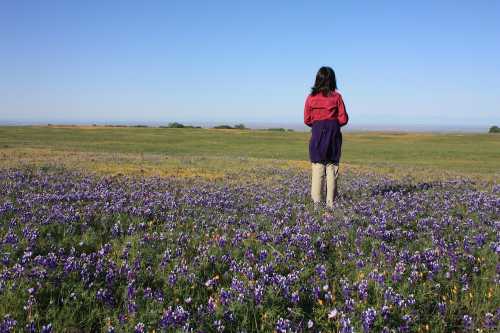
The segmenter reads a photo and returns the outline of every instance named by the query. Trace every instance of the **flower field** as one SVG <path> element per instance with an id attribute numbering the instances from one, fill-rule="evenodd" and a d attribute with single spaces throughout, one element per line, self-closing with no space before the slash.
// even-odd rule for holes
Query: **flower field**
<path id="1" fill-rule="evenodd" d="M 310 173 L 306 171 L 262 167 L 260 179 L 244 182 L 176 178 L 108 176 L 66 170 L 2 169 L 0 173 L 0 332 L 178 332 L 469 332 L 498 332 L 500 328 L 500 186 L 460 179 L 421 183 L 404 179 L 398 181 L 363 173 L 341 173 L 340 192 L 333 215 L 325 214 L 323 207 L 315 211 L 309 200 Z"/>

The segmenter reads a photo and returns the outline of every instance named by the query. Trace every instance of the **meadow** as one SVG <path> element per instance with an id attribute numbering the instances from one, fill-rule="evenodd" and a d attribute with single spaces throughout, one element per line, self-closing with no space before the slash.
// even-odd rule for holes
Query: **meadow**
<path id="1" fill-rule="evenodd" d="M 324 206 L 314 210 L 309 198 L 310 165 L 306 158 L 309 133 L 234 130 L 84 127 L 0 127 L 0 332 L 463 332 L 497 332 L 500 328 L 500 186 L 498 182 L 500 159 L 500 136 L 484 134 L 344 133 L 339 197 L 332 214 L 325 214 Z"/>
<path id="2" fill-rule="evenodd" d="M 22 164 L 50 165 L 54 164 L 107 173 L 120 172 L 153 175 L 195 175 L 216 178 L 240 168 L 245 170 L 262 165 L 289 166 L 309 168 L 307 147 L 310 134 L 306 132 L 282 132 L 247 130 L 195 129 L 85 127 L 34 127 L 0 127 L 0 166 L 7 167 Z M 364 170 L 390 176 L 408 176 L 423 179 L 448 178 L 455 176 L 465 176 L 479 179 L 498 180 L 500 160 L 500 136 L 493 134 L 449 134 L 427 133 L 367 132 L 351 133 L 344 133 L 342 166 L 349 169 Z"/>

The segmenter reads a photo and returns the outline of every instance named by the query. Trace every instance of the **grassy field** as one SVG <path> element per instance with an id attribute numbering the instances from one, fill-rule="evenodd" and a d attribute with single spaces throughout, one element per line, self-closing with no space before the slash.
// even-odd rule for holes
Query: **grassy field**
<path id="1" fill-rule="evenodd" d="M 26 164 L 46 165 L 59 164 L 101 172 L 144 173 L 148 174 L 189 176 L 194 175 L 217 178 L 236 169 L 250 170 L 255 166 L 266 164 L 277 166 L 281 165 L 308 168 L 308 141 L 311 134 L 302 132 L 282 132 L 247 130 L 185 129 L 146 128 L 78 127 L 53 127 L 0 127 L 0 167 L 8 167 Z M 500 135 L 488 134 L 452 134 L 360 132 L 356 133 L 344 133 L 342 163 L 344 167 L 397 176 L 410 175 L 422 178 L 449 177 L 457 175 L 490 180 L 498 180 L 500 161 Z"/>
<path id="2" fill-rule="evenodd" d="M 376 133 L 345 133 L 339 190 L 332 212 L 313 204 L 310 195 L 309 133 L 238 130 L 78 127 L 0 127 L 0 332 L 325 332 L 500 332 L 500 302 L 498 250 L 500 135 L 485 135 Z"/>

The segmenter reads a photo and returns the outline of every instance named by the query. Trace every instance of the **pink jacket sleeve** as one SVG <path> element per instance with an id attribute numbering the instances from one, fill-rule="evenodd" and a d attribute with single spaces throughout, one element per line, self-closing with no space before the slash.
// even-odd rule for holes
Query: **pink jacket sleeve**
<path id="1" fill-rule="evenodd" d="M 348 115 L 346 111 L 345 105 L 341 95 L 339 95 L 339 98 L 337 103 L 338 111 L 338 121 L 340 126 L 343 126 L 347 124 L 348 122 Z"/>
<path id="2" fill-rule="evenodd" d="M 311 110 L 309 100 L 309 95 L 306 99 L 304 109 L 304 124 L 310 127 L 312 127 Z"/>

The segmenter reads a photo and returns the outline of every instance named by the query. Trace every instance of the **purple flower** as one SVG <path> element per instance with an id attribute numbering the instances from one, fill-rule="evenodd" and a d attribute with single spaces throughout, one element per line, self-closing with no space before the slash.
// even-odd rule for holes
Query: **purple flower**
<path id="1" fill-rule="evenodd" d="M 408 314 L 406 314 L 402 316 L 403 322 L 399 327 L 399 331 L 404 332 L 409 332 L 410 328 L 410 326 L 409 326 L 412 320 L 412 317 Z"/>
<path id="2" fill-rule="evenodd" d="M 261 250 L 259 253 L 258 259 L 261 263 L 265 261 L 268 255 L 267 251 L 264 249 L 265 250 Z"/>
<path id="3" fill-rule="evenodd" d="M 275 328 L 277 332 L 282 333 L 286 333 L 290 330 L 291 326 L 291 324 L 289 320 L 287 319 L 279 318 L 279 319 L 276 324 Z"/>
<path id="4" fill-rule="evenodd" d="M 383 305 L 381 310 L 381 314 L 385 321 L 386 320 L 389 318 L 390 313 L 390 309 L 387 305 Z"/>
<path id="5" fill-rule="evenodd" d="M 293 292 L 291 296 L 291 299 L 292 303 L 297 304 L 299 303 L 300 299 L 299 293 L 297 292 Z"/>
<path id="6" fill-rule="evenodd" d="M 130 314 L 134 314 L 138 311 L 138 307 L 136 303 L 134 302 L 136 301 L 129 301 L 127 304 L 128 313 Z"/>
<path id="7" fill-rule="evenodd" d="M 465 330 L 472 330 L 473 328 L 473 321 L 472 317 L 468 315 L 464 315 L 463 318 L 463 325 Z"/>
<path id="8" fill-rule="evenodd" d="M 443 302 L 439 302 L 438 305 L 438 310 L 441 315 L 444 316 L 446 312 L 446 304 Z"/>
<path id="9" fill-rule="evenodd" d="M 359 298 L 363 300 L 367 300 L 368 296 L 368 283 L 366 280 L 363 280 L 358 284 L 358 288 Z"/>
<path id="10" fill-rule="evenodd" d="M 13 332 L 17 324 L 17 321 L 12 318 L 11 318 L 10 314 L 5 314 L 7 315 L 4 315 L 3 319 L 0 323 L 0 332 L 5 332 L 5 333 L 9 332 Z"/>
<path id="11" fill-rule="evenodd" d="M 182 306 L 178 306 L 173 310 L 171 306 L 164 312 L 162 317 L 160 321 L 160 327 L 165 328 L 169 328 L 182 327 L 186 323 L 189 318 L 189 312 L 185 311 Z"/>
<path id="12" fill-rule="evenodd" d="M 134 329 L 134 333 L 144 333 L 145 331 L 145 325 L 143 323 L 139 323 L 135 325 Z"/>
<path id="13" fill-rule="evenodd" d="M 323 265 L 320 265 L 316 266 L 315 270 L 316 274 L 321 278 L 319 279 L 323 279 L 323 280 L 327 278 L 326 270 L 326 266 L 322 264 Z"/>
<path id="14" fill-rule="evenodd" d="M 223 288 L 221 288 L 220 293 L 220 301 L 222 305 L 228 305 L 230 301 L 231 297 L 231 293 Z M 261 297 L 261 295 L 258 295 L 258 292 L 256 288 L 255 295 L 256 298 Z"/>
<path id="15" fill-rule="evenodd" d="M 350 318 L 342 314 L 342 316 L 340 320 L 341 329 L 340 330 L 341 333 L 352 333 L 354 332 L 353 327 L 352 327 Z"/>
<path id="16" fill-rule="evenodd" d="M 256 304 L 260 304 L 262 302 L 264 294 L 265 287 L 263 285 L 259 284 L 258 283 L 255 287 L 254 292 L 254 299 Z M 222 304 L 222 299 L 221 302 Z"/>
<path id="17" fill-rule="evenodd" d="M 377 313 L 375 309 L 373 308 L 368 308 L 367 310 L 363 311 L 362 316 L 363 328 L 364 332 L 370 332 L 372 328 L 376 318 Z"/>
<path id="18" fill-rule="evenodd" d="M 492 313 L 487 313 L 485 314 L 484 323 L 484 327 L 488 329 L 492 329 L 496 327 L 498 325 L 497 321 L 495 317 Z"/>

